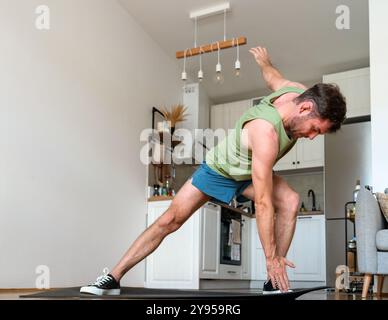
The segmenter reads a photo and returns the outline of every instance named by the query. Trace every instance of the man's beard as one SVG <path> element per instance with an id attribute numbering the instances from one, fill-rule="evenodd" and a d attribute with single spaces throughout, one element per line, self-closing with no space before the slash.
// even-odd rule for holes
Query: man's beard
<path id="1" fill-rule="evenodd" d="M 286 131 L 288 135 L 291 139 L 296 139 L 302 137 L 299 130 L 302 126 L 302 123 L 307 120 L 313 118 L 313 116 L 309 115 L 304 115 L 306 116 L 297 117 L 293 118 L 290 122 L 288 129 Z"/>

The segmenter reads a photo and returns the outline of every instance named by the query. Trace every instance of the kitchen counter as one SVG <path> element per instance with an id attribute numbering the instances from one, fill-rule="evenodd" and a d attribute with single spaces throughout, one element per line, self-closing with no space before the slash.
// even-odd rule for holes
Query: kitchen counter
<path id="1" fill-rule="evenodd" d="M 173 200 L 174 196 L 152 196 L 148 198 L 149 203 L 150 202 L 159 201 L 168 201 Z"/>
<path id="2" fill-rule="evenodd" d="M 235 212 L 251 218 L 252 218 L 256 215 L 243 211 L 242 209 L 233 207 L 221 202 L 213 200 L 209 201 L 211 202 L 221 206 L 229 209 Z M 148 202 L 163 201 L 169 201 L 173 200 L 174 196 L 152 196 L 148 198 Z"/>
<path id="3" fill-rule="evenodd" d="M 231 210 L 242 215 L 246 216 L 250 218 L 254 218 L 255 216 L 254 214 L 250 213 L 247 212 L 239 208 L 237 208 L 230 206 L 229 205 L 222 202 L 221 202 L 214 200 L 209 201 L 215 204 L 220 205 L 220 206 Z"/>
<path id="4" fill-rule="evenodd" d="M 301 212 L 299 211 L 297 215 L 299 216 L 312 215 L 322 215 L 325 213 L 322 211 L 305 211 Z"/>
<path id="5" fill-rule="evenodd" d="M 230 206 L 229 205 L 215 200 L 211 200 L 211 202 L 233 211 L 242 215 L 246 216 L 250 218 L 254 218 L 256 214 L 245 212 L 244 210 Z M 174 196 L 152 196 L 148 198 L 149 203 L 150 202 L 159 201 L 169 201 L 173 200 Z M 320 215 L 321 215 L 325 214 L 322 212 L 324 211 L 305 211 L 301 212 L 298 212 L 298 216 Z"/>

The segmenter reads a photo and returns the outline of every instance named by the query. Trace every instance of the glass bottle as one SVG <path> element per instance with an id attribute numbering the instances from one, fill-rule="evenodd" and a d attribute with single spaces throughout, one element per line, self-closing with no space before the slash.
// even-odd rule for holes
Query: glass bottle
<path id="1" fill-rule="evenodd" d="M 356 202 L 357 200 L 358 193 L 361 188 L 360 184 L 360 180 L 358 179 L 356 182 L 356 186 L 353 192 L 353 201 Z"/>

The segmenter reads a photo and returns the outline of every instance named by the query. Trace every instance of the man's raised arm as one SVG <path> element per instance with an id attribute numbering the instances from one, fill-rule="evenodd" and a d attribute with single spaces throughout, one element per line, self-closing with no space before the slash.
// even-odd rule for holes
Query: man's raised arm
<path id="1" fill-rule="evenodd" d="M 254 57 L 261 69 L 263 77 L 267 85 L 272 91 L 276 91 L 283 87 L 289 86 L 298 88 L 307 89 L 304 85 L 296 82 L 292 82 L 284 78 L 280 72 L 273 66 L 266 48 L 261 47 L 257 47 L 249 50 L 249 51 Z"/>

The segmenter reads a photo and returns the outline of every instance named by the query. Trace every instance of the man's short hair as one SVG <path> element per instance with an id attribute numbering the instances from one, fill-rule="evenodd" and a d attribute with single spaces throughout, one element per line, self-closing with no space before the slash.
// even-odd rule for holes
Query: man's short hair
<path id="1" fill-rule="evenodd" d="M 313 101 L 316 113 L 321 119 L 328 119 L 331 123 L 330 132 L 334 132 L 340 129 L 341 125 L 345 121 L 346 117 L 346 100 L 340 91 L 338 85 L 334 84 L 319 83 L 308 89 L 294 100 L 298 104 L 305 101 Z"/>

